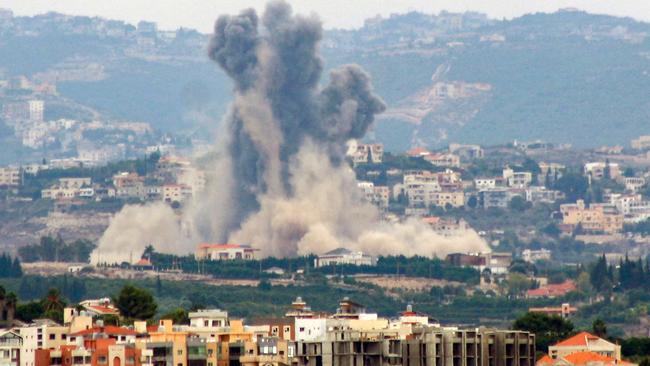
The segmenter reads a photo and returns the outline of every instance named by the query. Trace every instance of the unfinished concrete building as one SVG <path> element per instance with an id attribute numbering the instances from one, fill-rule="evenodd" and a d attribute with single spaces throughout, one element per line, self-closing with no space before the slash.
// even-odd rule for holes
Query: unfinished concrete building
<path id="1" fill-rule="evenodd" d="M 422 327 L 415 330 L 413 334 L 405 338 L 396 337 L 394 332 L 374 332 L 370 333 L 351 331 L 330 332 L 326 341 L 296 342 L 296 352 L 292 362 L 296 366 L 472 366 L 533 366 L 535 362 L 535 336 L 529 332 L 485 329 L 462 330 L 426 327 Z"/>

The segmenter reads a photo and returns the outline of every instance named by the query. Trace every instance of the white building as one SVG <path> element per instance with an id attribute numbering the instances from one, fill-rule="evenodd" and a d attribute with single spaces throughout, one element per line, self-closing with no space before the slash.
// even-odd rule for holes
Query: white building
<path id="1" fill-rule="evenodd" d="M 31 100 L 28 102 L 29 112 L 29 118 L 31 121 L 38 122 L 42 122 L 44 118 L 44 102 L 41 100 Z"/>
<path id="2" fill-rule="evenodd" d="M 222 328 L 228 326 L 228 312 L 223 310 L 217 309 L 203 309 L 193 312 L 189 312 L 188 316 L 190 320 L 190 328 L 206 330 L 211 330 L 217 328 Z"/>
<path id="3" fill-rule="evenodd" d="M 532 172 L 514 172 L 512 168 L 506 167 L 508 168 L 503 169 L 503 178 L 506 182 L 509 187 L 524 188 L 529 186 L 532 182 Z"/>
<path id="4" fill-rule="evenodd" d="M 550 260 L 551 258 L 551 251 L 546 249 L 533 250 L 529 249 L 525 249 L 522 253 L 522 259 L 527 262 L 532 263 L 533 263 L 539 260 Z"/>
<path id="5" fill-rule="evenodd" d="M 231 244 L 213 244 L 203 243 L 198 246 L 197 251 L 195 255 L 198 260 L 252 260 L 256 259 L 256 253 L 260 249 L 255 249 L 245 245 Z"/>
<path id="6" fill-rule="evenodd" d="M 474 181 L 474 185 L 475 189 L 481 191 L 479 190 L 491 189 L 496 188 L 498 185 L 498 179 L 496 178 L 475 178 Z"/>
<path id="7" fill-rule="evenodd" d="M 363 265 L 372 266 L 376 265 L 376 258 L 368 255 L 360 251 L 354 252 L 345 248 L 338 248 L 317 257 L 314 261 L 314 266 L 317 268 L 330 265 L 353 265 L 358 266 Z"/>
<path id="8" fill-rule="evenodd" d="M 4 331 L 0 330 L 0 366 L 19 366 L 19 362 L 20 350 L 22 346 L 23 341 L 21 336 L 17 332 L 11 331 Z"/>

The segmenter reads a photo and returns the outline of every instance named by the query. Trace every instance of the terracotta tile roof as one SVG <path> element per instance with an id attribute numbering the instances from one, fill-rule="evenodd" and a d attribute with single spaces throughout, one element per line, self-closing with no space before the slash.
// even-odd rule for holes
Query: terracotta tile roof
<path id="1" fill-rule="evenodd" d="M 537 360 L 536 365 L 542 365 L 553 364 L 555 361 L 550 356 L 546 355 L 544 355 L 541 359 Z"/>
<path id="2" fill-rule="evenodd" d="M 616 359 L 593 352 L 586 351 L 584 352 L 579 352 L 573 353 L 562 358 L 573 365 L 584 365 L 596 362 L 601 363 L 604 365 L 617 365 L 615 364 L 623 365 L 630 364 L 629 362 L 621 360 L 617 361 Z"/>
<path id="3" fill-rule="evenodd" d="M 420 147 L 417 147 L 410 149 L 406 154 L 414 157 L 427 155 L 431 154 L 427 149 Z"/>
<path id="4" fill-rule="evenodd" d="M 571 280 L 568 280 L 563 283 L 559 284 L 551 284 L 527 291 L 527 295 L 530 297 L 553 297 L 562 296 L 577 289 L 575 282 Z"/>
<path id="5" fill-rule="evenodd" d="M 152 266 L 152 263 L 146 258 L 141 258 L 141 259 L 133 265 L 137 266 Z"/>
<path id="6" fill-rule="evenodd" d="M 553 346 L 588 346 L 588 340 L 596 341 L 600 338 L 587 332 L 580 332 L 574 336 L 559 342 Z"/>
<path id="7" fill-rule="evenodd" d="M 88 310 L 94 311 L 99 314 L 111 314 L 115 315 L 120 314 L 118 310 L 112 307 L 103 306 L 99 305 L 90 305 L 85 307 Z"/>

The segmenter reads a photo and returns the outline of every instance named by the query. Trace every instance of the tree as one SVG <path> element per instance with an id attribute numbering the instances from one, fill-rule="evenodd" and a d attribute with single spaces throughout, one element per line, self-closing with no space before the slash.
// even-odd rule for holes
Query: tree
<path id="1" fill-rule="evenodd" d="M 537 349 L 544 352 L 548 352 L 548 346 L 553 344 L 567 337 L 573 332 L 574 326 L 570 321 L 566 320 L 559 316 L 555 315 L 549 315 L 542 313 L 530 313 L 530 312 L 517 319 L 513 324 L 513 329 L 527 331 L 535 333 Z"/>
<path id="2" fill-rule="evenodd" d="M 518 195 L 512 198 L 509 204 L 509 208 L 515 211 L 523 212 L 524 211 L 530 207 L 529 202 L 528 202 L 522 197 Z"/>
<path id="3" fill-rule="evenodd" d="M 113 300 L 116 306 L 119 310 L 122 316 L 129 320 L 147 320 L 152 318 L 156 314 L 157 306 L 153 297 L 149 291 L 130 285 L 125 285 L 117 296 Z"/>
<path id="4" fill-rule="evenodd" d="M 596 263 L 593 267 L 590 272 L 590 278 L 592 286 L 599 292 L 611 290 L 612 286 L 613 279 L 609 272 L 606 259 L 604 253 Z"/>
<path id="5" fill-rule="evenodd" d="M 470 196 L 467 202 L 467 205 L 468 207 L 473 209 L 477 207 L 478 205 L 478 200 L 476 196 L 472 195 L 473 196 Z"/>
<path id="6" fill-rule="evenodd" d="M 160 319 L 168 319 L 172 320 L 174 324 L 189 324 L 189 321 L 188 312 L 184 309 L 180 307 L 173 310 L 166 314 L 162 315 Z"/>
<path id="7" fill-rule="evenodd" d="M 568 172 L 558 179 L 557 179 L 553 185 L 553 188 L 560 191 L 564 193 L 566 198 L 570 202 L 574 202 L 579 199 L 584 199 L 586 193 L 588 189 L 588 183 L 586 178 L 581 174 L 574 172 Z"/>
<path id="8" fill-rule="evenodd" d="M 513 272 L 508 275 L 507 286 L 508 284 L 508 291 L 510 295 L 518 296 L 526 290 L 530 289 L 532 284 L 530 280 L 524 275 L 516 272 Z"/>
<path id="9" fill-rule="evenodd" d="M 607 328 L 606 324 L 602 319 L 598 318 L 593 321 L 592 325 L 592 329 L 593 333 L 599 337 L 604 338 L 606 338 L 607 334 Z"/>

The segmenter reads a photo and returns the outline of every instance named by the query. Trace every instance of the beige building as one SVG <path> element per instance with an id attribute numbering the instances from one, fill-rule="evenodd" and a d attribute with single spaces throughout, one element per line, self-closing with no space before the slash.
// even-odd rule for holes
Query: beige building
<path id="1" fill-rule="evenodd" d="M 646 150 L 650 149 L 650 135 L 643 135 L 636 138 L 638 139 L 633 139 L 631 142 L 631 146 L 633 149 L 642 150 Z"/>
<path id="2" fill-rule="evenodd" d="M 560 210 L 563 216 L 563 224 L 572 229 L 579 225 L 587 232 L 601 233 L 611 234 L 621 232 L 623 228 L 623 215 L 618 212 L 616 208 L 610 205 L 600 204 L 593 204 L 587 207 L 583 200 L 579 200 L 574 204 L 564 204 L 560 206 Z"/>
<path id="3" fill-rule="evenodd" d="M 10 187 L 16 187 L 22 185 L 22 170 L 17 167 L 0 167 L 0 186 Z"/>
<path id="4" fill-rule="evenodd" d="M 604 356 L 613 358 L 617 360 L 621 360 L 621 346 L 610 342 L 587 332 L 582 332 L 574 336 L 549 347 L 549 356 L 553 359 L 558 359 L 579 352 L 592 352 Z"/>

